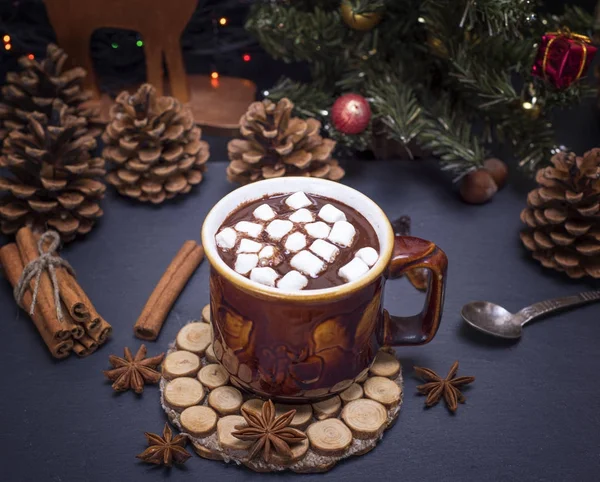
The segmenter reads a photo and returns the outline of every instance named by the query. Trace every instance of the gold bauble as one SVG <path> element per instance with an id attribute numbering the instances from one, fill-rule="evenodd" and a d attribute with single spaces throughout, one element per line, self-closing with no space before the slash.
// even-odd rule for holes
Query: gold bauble
<path id="1" fill-rule="evenodd" d="M 351 5 L 348 0 L 343 0 L 340 7 L 341 15 L 345 23 L 352 29 L 362 31 L 367 31 L 373 28 L 381 21 L 382 15 L 378 12 L 370 12 L 359 14 L 355 14 Z"/>

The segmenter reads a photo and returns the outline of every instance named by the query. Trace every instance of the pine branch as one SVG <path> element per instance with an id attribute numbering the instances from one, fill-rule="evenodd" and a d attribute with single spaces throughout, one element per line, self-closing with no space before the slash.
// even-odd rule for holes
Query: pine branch
<path id="1" fill-rule="evenodd" d="M 305 84 L 293 81 L 288 78 L 281 78 L 273 88 L 269 89 L 267 97 L 273 101 L 276 102 L 285 97 L 289 98 L 294 104 L 294 113 L 303 118 L 314 117 L 322 121 L 328 117 L 330 108 L 334 100 L 331 93 L 325 90 L 319 83 Z"/>

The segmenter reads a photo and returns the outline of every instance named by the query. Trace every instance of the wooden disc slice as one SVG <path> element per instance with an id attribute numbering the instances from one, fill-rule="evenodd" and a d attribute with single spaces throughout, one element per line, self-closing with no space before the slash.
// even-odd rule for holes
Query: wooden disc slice
<path id="1" fill-rule="evenodd" d="M 363 397 L 364 392 L 362 386 L 356 383 L 354 383 L 339 395 L 343 403 L 345 404 L 353 400 L 359 399 Z"/>
<path id="2" fill-rule="evenodd" d="M 359 383 L 363 383 L 366 379 L 368 375 L 369 371 L 368 367 L 367 369 L 365 369 L 356 377 L 355 382 Z"/>
<path id="3" fill-rule="evenodd" d="M 205 352 L 205 356 L 206 360 L 210 363 L 218 363 L 218 361 L 214 352 L 213 346 L 212 344 L 207 347 L 207 348 Z"/>
<path id="4" fill-rule="evenodd" d="M 181 413 L 180 420 L 182 426 L 185 431 L 196 437 L 204 437 L 212 433 L 216 428 L 217 421 L 218 417 L 215 411 L 209 407 L 205 406 L 192 406 L 187 408 Z"/>
<path id="5" fill-rule="evenodd" d="M 197 379 L 188 377 L 180 377 L 168 382 L 164 390 L 164 398 L 166 403 L 173 408 L 178 408 L 183 409 L 200 403 L 204 397 L 204 389 L 202 385 Z"/>
<path id="6" fill-rule="evenodd" d="M 382 404 L 376 401 L 368 399 L 360 399 L 349 402 L 344 408 L 341 414 L 341 418 L 350 429 L 355 437 L 361 439 L 378 437 L 383 431 L 387 422 L 387 410 Z"/>
<path id="7" fill-rule="evenodd" d="M 341 401 L 340 397 L 336 395 L 328 399 L 318 402 L 312 404 L 313 409 L 317 420 L 322 420 L 337 416 L 340 411 L 341 407 Z"/>
<path id="8" fill-rule="evenodd" d="M 225 415 L 235 414 L 239 413 L 241 407 L 243 402 L 243 398 L 241 392 L 237 389 L 231 386 L 221 386 L 211 391 L 208 397 L 208 404 L 220 414 Z"/>
<path id="9" fill-rule="evenodd" d="M 197 442 L 192 440 L 192 443 L 194 450 L 200 457 L 211 460 L 216 460 L 220 461 L 223 460 L 223 454 L 219 451 L 210 449 L 202 445 Z"/>
<path id="10" fill-rule="evenodd" d="M 202 356 L 212 341 L 212 329 L 210 325 L 203 323 L 194 322 L 186 325 L 180 330 L 176 338 L 177 347 L 181 350 L 186 350 Z"/>
<path id="11" fill-rule="evenodd" d="M 276 416 L 279 416 L 291 410 L 296 410 L 296 412 L 289 425 L 294 428 L 303 429 L 312 421 L 313 411 L 311 404 L 295 405 L 275 404 Z"/>
<path id="12" fill-rule="evenodd" d="M 172 379 L 184 376 L 194 376 L 199 371 L 201 364 L 200 359 L 196 354 L 183 350 L 175 351 L 166 356 L 162 364 L 162 370 L 163 376 L 167 379 Z"/>
<path id="13" fill-rule="evenodd" d="M 245 409 L 256 415 L 260 415 L 261 413 L 264 402 L 263 400 L 255 398 L 251 399 L 250 399 L 243 403 L 241 409 Z"/>
<path id="14" fill-rule="evenodd" d="M 352 434 L 349 428 L 337 418 L 333 418 L 316 422 L 308 427 L 306 434 L 314 451 L 323 455 L 329 455 L 333 456 L 340 455 L 352 444 Z"/>
<path id="15" fill-rule="evenodd" d="M 247 450 L 253 443 L 253 441 L 245 441 L 238 439 L 232 435 L 232 432 L 237 431 L 236 426 L 246 427 L 247 425 L 245 420 L 242 416 L 236 415 L 231 415 L 221 418 L 217 423 L 217 434 L 219 442 L 222 448 L 233 450 Z"/>
<path id="16" fill-rule="evenodd" d="M 199 381 L 205 386 L 211 390 L 227 384 L 229 381 L 229 376 L 227 372 L 221 365 L 217 364 L 210 364 L 205 366 L 199 371 L 198 376 Z"/>
<path id="17" fill-rule="evenodd" d="M 379 351 L 376 356 L 374 361 L 370 369 L 370 373 L 375 376 L 381 376 L 389 378 L 395 378 L 400 371 L 400 363 L 393 354 L 388 353 L 384 351 Z"/>
<path id="18" fill-rule="evenodd" d="M 301 459 L 306 453 L 309 447 L 309 443 L 308 439 L 304 439 L 298 443 L 289 445 L 292 453 L 292 457 L 288 458 L 274 451 L 271 452 L 271 463 L 279 465 L 289 465 Z"/>
<path id="19" fill-rule="evenodd" d="M 210 304 L 206 304 L 202 310 L 202 320 L 206 323 L 211 323 L 211 313 Z"/>
<path id="20" fill-rule="evenodd" d="M 401 396 L 401 392 L 399 386 L 394 382 L 388 378 L 376 376 L 377 377 L 371 377 L 367 379 L 363 386 L 366 397 L 370 398 L 381 403 L 387 407 L 393 407 L 399 403 Z"/>

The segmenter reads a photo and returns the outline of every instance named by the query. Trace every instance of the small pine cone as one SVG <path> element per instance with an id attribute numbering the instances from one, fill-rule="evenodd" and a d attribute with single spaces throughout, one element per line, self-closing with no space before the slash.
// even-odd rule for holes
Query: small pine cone
<path id="1" fill-rule="evenodd" d="M 195 126 L 191 112 L 173 97 L 158 97 L 154 87 L 145 83 L 135 94 L 131 95 L 127 92 L 120 93 L 110 112 L 111 119 L 102 137 L 106 145 L 102 155 L 114 166 L 107 176 L 107 181 L 118 189 L 119 194 L 154 203 L 160 203 L 181 193 L 188 193 L 192 187 L 202 181 L 206 162 L 209 156 L 209 148 L 207 143 L 201 140 L 201 129 Z"/>
<path id="2" fill-rule="evenodd" d="M 579 157 L 572 153 L 559 152 L 551 158 L 552 165 L 538 170 L 536 177 L 539 187 L 530 192 L 527 199 L 528 207 L 521 212 L 521 219 L 528 227 L 521 232 L 521 240 L 543 266 L 566 272 L 571 278 L 579 278 L 587 275 L 596 278 L 600 278 L 600 149 L 596 148 Z"/>
<path id="3" fill-rule="evenodd" d="M 104 162 L 101 158 L 93 158 L 92 153 L 96 147 L 96 141 L 88 128 L 88 120 L 84 117 L 78 117 L 69 113 L 69 109 L 60 99 L 54 99 L 51 116 L 36 112 L 28 115 L 29 123 L 23 131 L 13 129 L 4 143 L 4 151 L 0 161 L 0 167 L 5 168 L 6 175 L 0 177 L 0 230 L 6 234 L 13 234 L 21 227 L 27 225 L 40 232 L 52 228 L 58 231 L 63 241 L 70 241 L 78 234 L 84 234 L 90 231 L 98 217 L 104 214 L 98 202 L 104 197 L 105 185 L 99 180 L 105 175 Z"/>
<path id="4" fill-rule="evenodd" d="M 83 80 L 86 75 L 86 71 L 80 67 L 69 69 L 64 68 L 68 57 L 66 53 L 54 44 L 48 44 L 46 58 L 40 61 L 23 56 L 18 60 L 22 71 L 7 73 L 6 82 L 2 89 L 2 102 L 0 102 L 0 142 L 13 130 L 22 130 L 29 124 L 28 115 L 32 112 L 40 112 L 49 117 L 52 111 L 54 99 L 61 99 L 67 108 L 67 113 L 78 117 L 87 119 L 93 129 L 89 134 L 98 135 L 100 130 L 93 120 L 96 115 L 95 111 L 86 105 L 91 96 L 89 92 L 83 91 Z"/>
<path id="5" fill-rule="evenodd" d="M 268 100 L 252 103 L 240 121 L 240 132 L 245 139 L 234 139 L 227 144 L 230 163 L 227 169 L 228 180 L 244 184 L 264 179 L 286 176 L 309 176 L 323 178 L 337 181 L 345 175 L 337 160 L 330 158 L 336 141 L 320 137 L 321 123 L 313 118 L 305 120 L 290 116 L 294 106 L 290 99 L 284 98 L 276 104 Z"/>

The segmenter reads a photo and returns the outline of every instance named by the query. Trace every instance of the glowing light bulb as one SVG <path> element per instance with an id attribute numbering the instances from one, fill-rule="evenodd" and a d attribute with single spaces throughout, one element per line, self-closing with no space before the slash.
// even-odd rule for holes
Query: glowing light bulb
<path id="1" fill-rule="evenodd" d="M 225 26 L 226 25 L 228 21 L 227 18 L 223 17 L 222 16 L 219 20 L 219 24 L 222 26 Z"/>
<path id="2" fill-rule="evenodd" d="M 11 50 L 12 46 L 10 43 L 6 43 L 5 46 L 5 50 Z"/>
<path id="3" fill-rule="evenodd" d="M 119 45 L 117 43 L 113 42 L 112 44 L 111 42 L 111 47 L 114 49 L 118 49 L 119 47 Z"/>
<path id="4" fill-rule="evenodd" d="M 219 77 L 219 73 L 215 71 L 214 70 L 211 74 L 211 78 L 214 79 L 218 79 Z"/>
<path id="5" fill-rule="evenodd" d="M 251 60 L 251 56 L 248 54 L 244 54 L 243 57 L 242 57 L 245 62 L 249 62 Z"/>
<path id="6" fill-rule="evenodd" d="M 34 60 L 35 57 L 33 53 L 32 55 L 31 53 L 27 55 L 28 59 L 33 60 Z"/>
<path id="7" fill-rule="evenodd" d="M 137 40 L 136 42 L 136 46 L 139 47 L 143 47 L 143 41 L 141 40 Z"/>
<path id="8" fill-rule="evenodd" d="M 6 43 L 10 42 L 11 38 L 10 35 L 4 35 L 3 37 L 3 41 Z"/>

